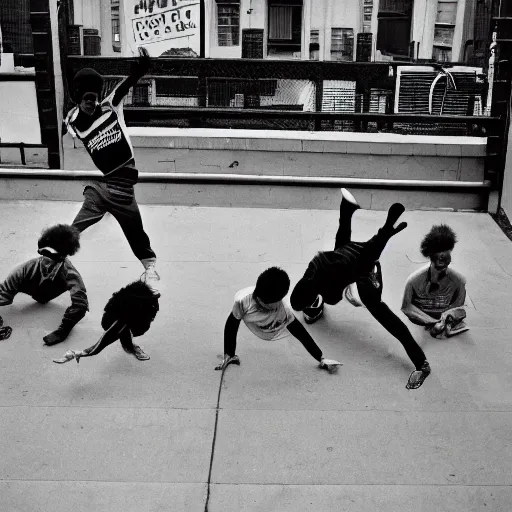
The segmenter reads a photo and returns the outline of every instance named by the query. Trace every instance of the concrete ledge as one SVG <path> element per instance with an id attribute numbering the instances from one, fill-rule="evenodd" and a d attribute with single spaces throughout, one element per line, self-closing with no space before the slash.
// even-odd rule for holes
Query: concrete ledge
<path id="1" fill-rule="evenodd" d="M 215 129 L 171 128 L 155 127 L 129 127 L 128 132 L 134 147 L 206 150 L 238 150 L 284 152 L 286 151 L 319 153 L 332 152 L 344 154 L 444 156 L 459 157 L 485 157 L 487 140 L 485 137 L 468 137 L 417 135 L 405 135 L 390 133 L 317 132 L 267 130 Z M 65 139 L 65 149 L 84 147 L 79 141 L 73 141 L 68 135 Z"/>

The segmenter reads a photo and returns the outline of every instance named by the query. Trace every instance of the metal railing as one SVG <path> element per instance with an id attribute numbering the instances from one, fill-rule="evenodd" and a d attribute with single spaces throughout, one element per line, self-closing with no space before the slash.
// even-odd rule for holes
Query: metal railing
<path id="1" fill-rule="evenodd" d="M 34 148 L 46 148 L 47 146 L 40 144 L 18 143 L 4 143 L 0 142 L 0 148 L 15 148 L 19 149 L 20 153 L 21 164 L 26 167 L 26 160 L 25 149 Z"/>
<path id="2" fill-rule="evenodd" d="M 433 63 L 385 62 L 337 62 L 264 60 L 258 59 L 181 59 L 153 58 L 151 71 L 132 92 L 125 103 L 127 124 L 189 127 L 206 127 L 332 131 L 357 131 L 452 135 L 487 135 L 489 130 L 498 119 L 474 114 L 485 101 L 487 87 L 481 76 L 463 80 L 455 90 L 440 82 L 430 93 L 430 85 L 437 73 L 445 73 L 440 66 Z M 106 89 L 110 89 L 129 72 L 131 59 L 70 56 L 66 67 L 69 81 L 82 67 L 92 67 L 107 78 Z M 402 66 L 421 66 L 432 66 L 430 72 L 408 82 L 406 99 L 404 92 L 396 109 L 397 70 Z M 450 115 L 429 114 L 429 93 L 433 95 L 430 105 L 444 106 Z M 422 97 L 421 108 L 416 100 Z"/>

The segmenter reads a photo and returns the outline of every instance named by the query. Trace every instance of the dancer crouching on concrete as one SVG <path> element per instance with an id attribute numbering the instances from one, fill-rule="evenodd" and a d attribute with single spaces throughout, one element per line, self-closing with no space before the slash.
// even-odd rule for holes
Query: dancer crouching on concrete
<path id="1" fill-rule="evenodd" d="M 416 369 L 410 374 L 406 389 L 416 389 L 420 387 L 431 371 L 423 351 L 414 339 L 406 326 L 390 309 L 382 300 L 382 277 L 379 259 L 381 254 L 390 238 L 407 227 L 407 223 L 403 222 L 396 227 L 394 225 L 405 210 L 402 204 L 396 203 L 390 207 L 386 222 L 376 235 L 366 242 L 351 242 L 351 221 L 353 213 L 360 207 L 352 195 L 345 189 L 341 189 L 342 193 L 339 223 L 333 251 L 319 252 L 310 263 L 303 277 L 294 288 L 290 300 L 292 309 L 303 312 L 306 323 L 313 323 L 323 315 L 324 302 L 330 305 L 337 304 L 344 296 L 354 305 L 364 305 L 376 320 L 402 344 Z"/>
<path id="2" fill-rule="evenodd" d="M 258 278 L 256 285 L 241 290 L 236 293 L 232 311 L 225 324 L 224 337 L 224 358 L 222 363 L 215 368 L 215 370 L 222 370 L 230 364 L 240 364 L 240 360 L 236 354 L 236 341 L 238 329 L 242 319 L 249 329 L 258 337 L 265 340 L 277 340 L 291 334 L 300 341 L 313 358 L 317 360 L 320 368 L 331 371 L 341 364 L 337 361 L 323 358 L 322 352 L 301 323 L 297 320 L 289 307 L 282 302 L 289 290 L 290 282 L 287 272 L 277 267 L 272 267 L 264 271 Z"/>
<path id="3" fill-rule="evenodd" d="M 85 286 L 79 273 L 67 258 L 77 252 L 80 247 L 79 239 L 80 235 L 79 231 L 71 226 L 59 224 L 44 230 L 38 241 L 38 251 L 40 257 L 32 259 L 14 269 L 0 285 L 0 306 L 11 305 L 17 293 L 25 293 L 41 304 L 45 304 L 69 290 L 71 297 L 71 304 L 66 310 L 60 326 L 54 331 L 42 338 L 46 345 L 53 345 L 64 341 L 69 335 L 74 326 L 83 318 L 88 310 L 88 302 Z M 0 339 L 6 339 L 11 335 L 12 327 L 2 327 L 3 322 L 0 316 Z"/>
<path id="4" fill-rule="evenodd" d="M 451 254 L 457 240 L 456 234 L 449 226 L 442 224 L 433 226 L 429 233 L 424 237 L 421 243 L 421 254 L 430 259 L 430 264 L 414 272 L 408 277 L 403 295 L 402 312 L 415 324 L 425 326 L 432 336 L 438 338 L 450 337 L 463 332 L 469 329 L 465 323 L 466 311 L 464 307 L 466 295 L 465 280 L 464 276 L 449 266 L 451 262 Z"/>
<path id="5" fill-rule="evenodd" d="M 115 88 L 104 100 L 100 102 L 103 85 L 103 77 L 94 70 L 87 68 L 81 70 L 74 76 L 72 97 L 77 104 L 68 114 L 65 120 L 65 126 L 70 134 L 83 142 L 85 148 L 98 168 L 105 176 L 104 180 L 86 186 L 84 190 L 84 203 L 72 224 L 81 232 L 101 220 L 108 211 L 120 225 L 134 254 L 143 264 L 145 271 L 141 278 L 157 293 L 156 283 L 160 278 L 155 270 L 156 256 L 150 245 L 149 239 L 144 230 L 141 215 L 135 198 L 134 187 L 138 180 L 138 171 L 135 166 L 133 150 L 124 122 L 123 109 L 123 99 L 142 76 L 149 70 L 150 62 L 149 55 L 145 49 L 140 48 L 140 57 L 132 67 L 130 75 Z"/>
<path id="6" fill-rule="evenodd" d="M 154 294 L 150 287 L 141 281 L 137 281 L 132 283 L 113 294 L 105 307 L 101 323 L 102 327 L 105 331 L 97 343 L 83 350 L 76 351 L 72 350 L 67 351 L 63 357 L 52 360 L 57 363 L 65 363 L 74 359 L 78 362 L 83 357 L 90 357 L 98 354 L 109 345 L 119 340 L 125 352 L 133 355 L 139 360 L 143 361 L 151 359 L 140 346 L 133 343 L 133 337 L 141 336 L 147 332 L 159 309 L 158 296 Z"/>

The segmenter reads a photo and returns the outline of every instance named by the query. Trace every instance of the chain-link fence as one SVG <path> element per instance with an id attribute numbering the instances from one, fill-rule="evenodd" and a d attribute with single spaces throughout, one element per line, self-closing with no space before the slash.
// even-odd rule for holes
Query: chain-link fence
<path id="1" fill-rule="evenodd" d="M 195 59 L 154 59 L 150 73 L 133 88 L 125 102 L 125 106 L 147 110 L 143 115 L 134 114 L 128 107 L 127 121 L 152 125 L 167 126 L 191 126 L 302 130 L 387 132 L 451 135 L 479 134 L 478 130 L 464 121 L 456 123 L 442 117 L 451 116 L 468 116 L 472 118 L 483 115 L 487 92 L 486 78 L 481 68 L 464 66 L 451 67 L 428 63 L 420 65 L 405 63 L 366 63 L 294 61 Z M 91 66 L 107 77 L 104 94 L 108 94 L 129 70 L 129 59 L 99 59 L 72 57 L 68 71 L 70 76 L 83 66 Z M 432 115 L 432 123 L 421 122 L 385 123 L 388 114 Z M 382 120 L 365 122 L 352 114 L 382 114 Z M 330 114 L 317 119 L 305 115 L 314 112 Z M 225 111 L 226 115 L 218 116 L 218 109 Z M 272 116 L 271 112 L 281 112 L 281 116 Z"/>

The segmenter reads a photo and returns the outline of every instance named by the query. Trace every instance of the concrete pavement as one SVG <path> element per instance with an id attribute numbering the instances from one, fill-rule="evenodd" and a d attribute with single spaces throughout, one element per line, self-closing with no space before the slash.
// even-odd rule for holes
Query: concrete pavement
<path id="1" fill-rule="evenodd" d="M 0 344 L 0 511 L 111 512 L 205 511 L 211 456 L 214 448 L 208 503 L 209 512 L 298 511 L 394 512 L 401 510 L 448 512 L 508 511 L 512 500 L 512 316 L 512 244 L 487 214 L 407 211 L 408 229 L 390 241 L 383 256 L 384 300 L 398 312 L 405 277 L 424 262 L 418 250 L 420 239 L 433 223 L 447 222 L 460 236 L 451 263 L 468 279 L 468 332 L 449 340 L 434 340 L 419 327 L 407 324 L 426 352 L 433 371 L 422 388 L 411 392 L 404 388 L 412 367 L 399 343 L 376 323 L 367 311 L 343 303 L 326 309 L 325 318 L 308 328 L 326 356 L 345 363 L 334 376 L 324 372 L 293 337 L 273 343 L 257 339 L 242 325 L 237 339 L 241 366 L 230 366 L 225 374 L 217 412 L 220 373 L 213 370 L 222 353 L 224 323 L 237 290 L 255 283 L 260 272 L 274 264 L 286 269 L 294 285 L 316 251 L 331 248 L 337 225 L 337 211 L 141 206 L 144 223 L 157 255 L 162 284 L 161 309 L 149 333 L 139 340 L 152 359 L 142 363 L 124 353 L 117 343 L 95 357 L 56 366 L 52 358 L 93 343 L 99 336 L 102 310 L 111 293 L 139 276 L 142 271 L 114 219 L 109 215 L 82 235 L 82 249 L 72 259 L 87 285 L 91 310 L 63 344 L 44 348 L 41 338 L 57 326 L 70 299 L 65 294 L 45 307 L 20 294 L 12 305 L 0 309 L 5 322 L 13 327 L 12 337 Z M 44 226 L 72 221 L 81 204 L 72 202 L 4 201 L 0 203 L 1 233 L 0 274 L 2 278 L 16 265 L 37 255 L 37 239 Z M 354 240 L 364 240 L 373 235 L 385 218 L 384 211 L 357 211 L 353 226 Z"/>

